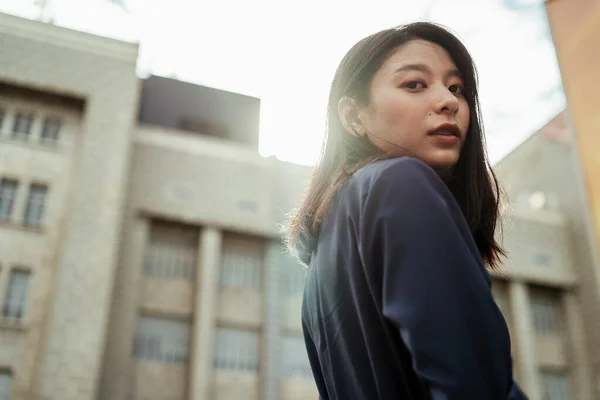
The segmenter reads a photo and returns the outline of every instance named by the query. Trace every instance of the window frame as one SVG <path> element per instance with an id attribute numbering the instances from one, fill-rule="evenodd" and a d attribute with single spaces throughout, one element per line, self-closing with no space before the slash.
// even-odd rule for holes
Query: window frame
<path id="1" fill-rule="evenodd" d="M 266 242 L 258 237 L 245 237 L 240 235 L 230 234 L 226 234 L 223 240 L 220 254 L 219 273 L 218 280 L 219 286 L 227 288 L 242 288 L 258 292 L 262 292 L 264 284 L 265 274 L 265 264 Z"/>
<path id="2" fill-rule="evenodd" d="M 14 375 L 11 369 L 9 368 L 0 368 L 0 382 L 2 382 L 2 376 L 3 376 L 7 377 L 8 385 L 7 389 L 4 394 L 3 392 L 2 394 L 2 387 L 0 384 L 0 400 L 10 400 L 11 398 L 14 380 Z M 6 397 L 3 396 L 5 395 Z"/>
<path id="3" fill-rule="evenodd" d="M 61 117 L 53 115 L 49 115 L 43 119 L 41 131 L 40 135 L 40 139 L 41 143 L 46 144 L 56 145 L 59 141 L 61 131 L 64 126 L 64 121 Z M 55 126 L 54 137 L 47 137 L 47 130 L 49 126 Z M 50 122 L 55 122 L 55 124 L 50 124 Z"/>
<path id="4" fill-rule="evenodd" d="M 0 221 L 9 221 L 13 218 L 13 214 L 15 210 L 15 206 L 18 196 L 18 192 L 21 185 L 19 180 L 8 177 L 4 177 L 0 179 Z M 2 212 L 3 208 L 2 205 L 4 204 L 3 200 L 4 188 L 4 183 L 7 182 L 14 183 L 14 190 L 12 194 L 12 198 L 6 215 Z"/>
<path id="5" fill-rule="evenodd" d="M 531 314 L 533 329 L 536 335 L 558 335 L 560 328 L 559 306 L 557 302 L 547 299 L 537 299 L 533 298 L 530 302 Z"/>
<path id="6" fill-rule="evenodd" d="M 8 279 L 5 290 L 0 315 L 3 321 L 20 324 L 26 321 L 28 314 L 29 298 L 30 296 L 33 273 L 31 269 L 24 267 L 14 267 L 9 270 Z M 9 303 L 9 296 L 16 297 L 12 293 L 11 286 L 11 282 L 13 282 L 13 277 L 17 274 L 22 274 L 26 276 L 23 293 L 23 295 L 18 298 L 16 302 L 12 298 Z M 20 306 L 20 314 L 14 315 L 14 309 Z"/>
<path id="7" fill-rule="evenodd" d="M 33 182 L 29 184 L 22 221 L 24 226 L 37 228 L 43 225 L 45 213 L 46 213 L 48 200 L 50 189 L 49 185 L 39 182 Z M 27 216 L 31 215 L 32 203 L 32 192 L 34 188 L 43 188 L 43 197 L 41 202 L 41 206 L 38 206 L 39 210 L 39 214 L 38 218 L 34 220 Z"/>
<path id="8" fill-rule="evenodd" d="M 156 362 L 164 364 L 176 364 L 174 365 L 188 364 L 191 358 L 193 321 L 186 319 L 173 316 L 157 315 L 144 313 L 138 316 L 134 337 L 133 358 L 138 362 Z M 145 320 L 151 320 L 154 322 L 180 325 L 176 329 L 183 329 L 180 333 L 184 333 L 183 343 L 177 342 L 167 330 L 161 331 L 157 329 L 146 333 L 152 333 L 145 336 L 141 335 L 143 322 Z M 148 347 L 156 347 L 148 351 Z M 155 334 L 159 331 L 159 335 Z"/>
<path id="9" fill-rule="evenodd" d="M 218 371 L 233 372 L 254 373 L 259 374 L 261 366 L 262 336 L 260 330 L 256 328 L 219 324 L 215 328 L 215 336 L 213 348 L 212 361 L 213 368 Z M 244 357 L 240 357 L 241 350 L 234 345 L 239 345 L 244 339 L 250 339 L 255 348 L 246 349 L 247 353 Z M 240 334 L 247 334 L 248 338 L 239 337 L 235 338 L 231 333 Z M 218 334 L 225 334 L 232 337 L 224 337 Z M 223 354 L 221 351 L 222 348 L 226 350 Z"/>
<path id="10" fill-rule="evenodd" d="M 23 140 L 24 141 L 28 141 L 31 136 L 34 123 L 35 119 L 35 113 L 32 111 L 18 110 L 14 115 L 13 123 L 11 128 L 12 136 L 15 139 Z M 25 131 L 21 131 L 16 128 L 20 127 L 23 120 L 27 121 L 26 127 L 27 127 Z"/>
<path id="11" fill-rule="evenodd" d="M 542 369 L 540 372 L 541 389 L 542 400 L 570 400 L 569 383 L 569 375 L 567 371 L 561 370 Z M 553 393 L 549 394 L 547 393 L 550 391 L 548 386 L 552 386 Z M 558 386 L 558 391 L 563 393 L 555 394 Z"/>

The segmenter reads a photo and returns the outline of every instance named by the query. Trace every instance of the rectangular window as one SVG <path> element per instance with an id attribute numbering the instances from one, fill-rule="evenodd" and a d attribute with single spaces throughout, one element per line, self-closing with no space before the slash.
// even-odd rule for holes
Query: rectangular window
<path id="1" fill-rule="evenodd" d="M 39 184 L 32 184 L 31 183 L 27 200 L 23 223 L 28 226 L 38 226 L 42 223 L 47 193 L 47 186 Z"/>
<path id="2" fill-rule="evenodd" d="M 6 113 L 5 109 L 0 107 L 0 137 L 1 135 L 2 129 Z"/>
<path id="3" fill-rule="evenodd" d="M 15 119 L 13 125 L 13 137 L 20 138 L 26 140 L 29 136 L 33 120 L 33 114 L 20 112 L 16 114 Z"/>
<path id="4" fill-rule="evenodd" d="M 13 379 L 11 371 L 2 370 L 0 373 L 0 400 L 10 400 L 11 395 L 12 381 Z"/>
<path id="5" fill-rule="evenodd" d="M 542 389 L 542 400 L 567 400 L 569 399 L 567 387 L 567 378 L 565 374 L 561 372 L 549 371 L 544 371 L 541 373 Z"/>
<path id="6" fill-rule="evenodd" d="M 286 297 L 301 296 L 303 292 L 306 274 L 306 268 L 296 261 L 294 257 L 288 254 L 286 254 L 282 257 L 287 261 L 282 264 L 281 270 L 280 268 L 281 285 L 280 285 L 283 296 Z"/>
<path id="7" fill-rule="evenodd" d="M 534 299 L 531 304 L 533 323 L 536 333 L 541 334 L 554 334 L 558 332 L 557 311 L 555 304 L 551 301 Z"/>
<path id="8" fill-rule="evenodd" d="M 177 363 L 182 364 L 188 362 L 189 354 L 189 343 L 191 330 L 191 326 L 190 322 L 174 319 L 145 316 L 141 316 L 139 320 L 136 334 L 134 350 L 136 359 L 140 360 L 155 361 L 167 363 Z"/>
<path id="9" fill-rule="evenodd" d="M 17 180 L 3 179 L 0 182 L 0 220 L 7 220 L 11 218 L 13 208 L 18 186 Z"/>
<path id="10" fill-rule="evenodd" d="M 252 331 L 228 328 L 216 328 L 214 356 L 214 368 L 243 371 L 258 371 L 259 343 L 259 334 Z"/>
<path id="11" fill-rule="evenodd" d="M 538 251 L 540 252 L 535 252 L 533 255 L 533 262 L 534 266 L 538 266 L 547 267 L 553 266 L 554 262 L 554 258 L 552 254 L 546 252 Z"/>
<path id="12" fill-rule="evenodd" d="M 280 371 L 282 377 L 294 377 L 311 378 L 312 374 L 304 340 L 302 335 L 282 335 L 281 340 L 281 346 L 280 361 L 281 359 Z"/>
<path id="13" fill-rule="evenodd" d="M 2 310 L 2 315 L 5 319 L 9 319 L 17 321 L 23 320 L 25 314 L 26 308 L 28 289 L 30 277 L 31 273 L 27 271 L 13 270 L 10 275 L 3 307 Z"/>
<path id="14" fill-rule="evenodd" d="M 151 229 L 149 242 L 145 252 L 144 265 L 144 270 L 147 275 L 162 276 L 160 277 L 183 279 L 194 279 L 197 262 L 198 240 L 198 229 L 174 224 L 162 223 L 154 222 Z"/>
<path id="15" fill-rule="evenodd" d="M 44 120 L 41 136 L 42 141 L 50 143 L 54 143 L 58 141 L 59 136 L 59 132 L 61 128 L 61 119 L 54 117 L 49 117 Z"/>
<path id="16" fill-rule="evenodd" d="M 245 287 L 260 291 L 262 287 L 262 278 L 263 262 L 264 242 L 254 239 L 235 236 L 225 237 L 223 244 L 223 248 L 221 258 L 221 264 L 219 280 L 221 285 L 233 287 Z"/>

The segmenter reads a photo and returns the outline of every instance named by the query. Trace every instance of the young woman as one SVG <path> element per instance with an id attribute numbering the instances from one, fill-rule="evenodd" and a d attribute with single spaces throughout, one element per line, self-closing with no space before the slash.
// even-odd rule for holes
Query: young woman
<path id="1" fill-rule="evenodd" d="M 525 399 L 512 378 L 511 346 L 507 326 L 491 294 L 489 268 L 497 267 L 502 251 L 495 237 L 498 216 L 499 186 L 486 158 L 478 100 L 476 71 L 470 55 L 458 39 L 442 27 L 428 23 L 413 23 L 399 28 L 381 31 L 358 42 L 343 58 L 333 79 L 328 108 L 328 130 L 321 160 L 315 170 L 304 201 L 290 221 L 287 234 L 288 243 L 308 267 L 302 310 L 303 331 L 313 373 L 321 399 L 351 400 L 404 399 L 466 400 Z"/>

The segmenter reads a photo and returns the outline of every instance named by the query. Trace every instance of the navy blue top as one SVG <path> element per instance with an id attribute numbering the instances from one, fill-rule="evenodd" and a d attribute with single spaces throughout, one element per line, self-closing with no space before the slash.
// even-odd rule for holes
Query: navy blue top
<path id="1" fill-rule="evenodd" d="M 303 330 L 311 366 L 321 399 L 344 400 L 430 399 L 435 400 L 514 400 L 526 398 L 513 382 L 510 340 L 506 323 L 491 294 L 491 281 L 461 210 L 446 185 L 430 167 L 420 160 L 404 157 L 372 163 L 355 173 L 332 201 L 323 221 L 307 274 L 302 307 Z"/>

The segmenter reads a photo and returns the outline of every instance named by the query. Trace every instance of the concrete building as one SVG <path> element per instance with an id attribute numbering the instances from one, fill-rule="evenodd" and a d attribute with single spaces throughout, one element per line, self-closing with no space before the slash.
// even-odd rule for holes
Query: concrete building
<path id="1" fill-rule="evenodd" d="M 573 135 L 567 124 L 567 112 L 563 112 L 497 164 L 495 169 L 510 201 L 507 205 L 504 225 L 503 240 L 508 256 L 502 270 L 495 274 L 493 290 L 511 331 L 513 345 L 516 377 L 531 399 L 566 399 L 589 400 L 599 398 L 600 394 L 593 378 L 593 358 L 598 349 L 594 343 L 599 334 L 595 323 L 600 317 L 597 311 L 600 297 L 590 279 L 598 270 L 594 245 L 591 239 L 583 181 L 576 159 L 576 148 Z"/>
<path id="2" fill-rule="evenodd" d="M 0 344 L 0 399 L 104 399 L 297 399 L 315 396 L 303 346 L 299 316 L 303 270 L 280 248 L 279 227 L 300 194 L 308 169 L 258 156 L 259 100 L 167 79 L 153 77 L 142 82 L 135 75 L 137 46 L 6 15 L 0 15 L 0 140 L 0 290 L 4 300 Z"/>
<path id="3" fill-rule="evenodd" d="M 12 399 L 91 399 L 95 393 L 101 367 L 118 252 L 126 184 L 135 128 L 139 81 L 135 73 L 137 46 L 2 14 L 0 18 L 0 97 L 2 118 L 0 156 L 2 226 L 0 230 L 0 260 L 3 306 L 3 317 L 0 332 L 0 364 L 4 366 L 1 380 L 12 387 Z"/>
<path id="4" fill-rule="evenodd" d="M 135 75 L 137 46 L 0 14 L 0 302 L 0 400 L 167 400 L 232 399 L 281 400 L 317 398 L 301 338 L 300 311 L 303 271 L 280 247 L 279 226 L 299 198 L 309 169 L 257 155 L 259 99 L 157 77 L 141 81 Z M 498 164 L 497 170 L 512 199 L 504 241 L 510 254 L 504 269 L 494 275 L 494 294 L 507 319 L 513 337 L 516 376 L 533 400 L 594 399 L 600 395 L 593 386 L 593 355 L 599 297 L 588 277 L 597 270 L 580 176 L 575 164 L 570 134 L 561 115 Z"/>

